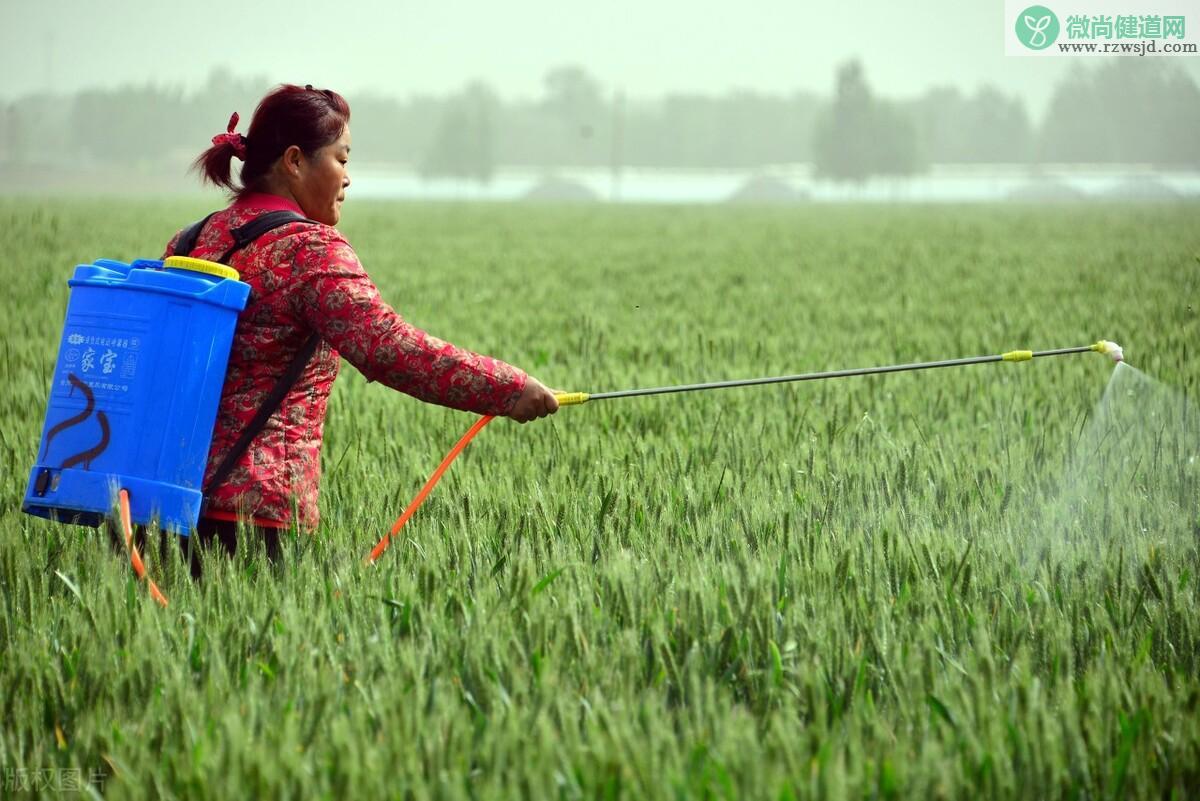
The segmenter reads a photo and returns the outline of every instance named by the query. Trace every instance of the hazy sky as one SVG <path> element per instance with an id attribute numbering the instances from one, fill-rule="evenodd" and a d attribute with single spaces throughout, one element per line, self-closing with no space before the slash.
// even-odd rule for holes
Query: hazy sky
<path id="1" fill-rule="evenodd" d="M 716 94 L 736 87 L 781 92 L 803 89 L 830 94 L 837 63 L 858 56 L 875 91 L 891 97 L 912 96 L 937 83 L 972 91 L 985 82 L 1025 96 L 1031 112 L 1040 117 L 1053 85 L 1076 60 L 1005 57 L 1002 0 L 928 0 L 918 3 L 807 4 L 772 0 L 595 0 L 586 4 L 560 0 L 454 1 L 365 0 L 266 2 L 247 0 L 177 3 L 159 0 L 0 0 L 0 97 L 10 99 L 36 91 L 72 91 L 84 87 L 153 82 L 195 87 L 219 64 L 241 75 L 266 75 L 267 79 L 328 86 L 348 94 L 368 89 L 403 96 L 423 92 L 441 93 L 478 78 L 491 83 L 505 98 L 538 96 L 546 70 L 566 64 L 581 64 L 609 90 L 621 88 L 632 98 L 653 98 L 674 90 Z M 1173 59 L 1200 79 L 1200 58 Z"/>

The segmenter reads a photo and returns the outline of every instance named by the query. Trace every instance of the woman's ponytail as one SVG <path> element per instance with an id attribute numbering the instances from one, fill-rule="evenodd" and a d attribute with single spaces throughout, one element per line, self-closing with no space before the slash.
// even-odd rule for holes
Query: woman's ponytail
<path id="1" fill-rule="evenodd" d="M 198 157 L 192 166 L 201 173 L 202 180 L 235 192 L 239 191 L 232 178 L 232 158 L 236 157 L 244 161 L 247 153 L 247 140 L 243 135 L 234 132 L 240 116 L 235 111 L 229 120 L 226 132 L 213 137 L 211 146 Z"/>

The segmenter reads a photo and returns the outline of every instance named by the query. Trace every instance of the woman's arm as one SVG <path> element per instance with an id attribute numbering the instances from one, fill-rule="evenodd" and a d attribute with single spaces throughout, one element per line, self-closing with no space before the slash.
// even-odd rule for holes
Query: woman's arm
<path id="1" fill-rule="evenodd" d="M 502 361 L 459 348 L 407 323 L 381 296 L 348 243 L 339 236 L 315 238 L 310 234 L 296 255 L 297 283 L 292 294 L 293 312 L 319 333 L 338 353 L 367 377 L 425 401 L 477 413 L 533 417 L 554 411 L 548 408 L 540 414 L 535 412 L 548 405 L 540 394 L 549 392 L 521 370 Z M 541 388 L 537 398 L 524 398 L 527 383 L 531 382 L 530 391 Z M 532 415 L 525 415 L 525 406 L 536 410 Z"/>

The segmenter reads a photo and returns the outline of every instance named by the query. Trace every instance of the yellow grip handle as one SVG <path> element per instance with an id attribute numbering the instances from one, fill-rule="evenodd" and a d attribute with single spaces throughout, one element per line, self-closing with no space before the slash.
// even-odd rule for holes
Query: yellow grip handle
<path id="1" fill-rule="evenodd" d="M 560 393 L 555 396 L 560 406 L 580 405 L 586 403 L 590 397 L 588 393 L 580 392 L 574 392 L 572 393 Z"/>
<path id="2" fill-rule="evenodd" d="M 1002 360 L 1013 362 L 1029 360 L 1033 359 L 1033 351 L 1029 350 L 1015 350 L 1002 354 Z"/>

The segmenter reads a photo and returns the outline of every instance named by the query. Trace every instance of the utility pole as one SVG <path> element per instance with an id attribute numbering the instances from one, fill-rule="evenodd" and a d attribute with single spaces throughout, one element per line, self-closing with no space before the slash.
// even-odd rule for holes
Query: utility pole
<path id="1" fill-rule="evenodd" d="M 623 169 L 624 153 L 625 96 L 623 90 L 617 89 L 614 94 L 611 129 L 612 133 L 611 142 L 610 165 L 611 179 L 610 198 L 611 202 L 619 202 L 621 191 L 621 174 Z"/>

